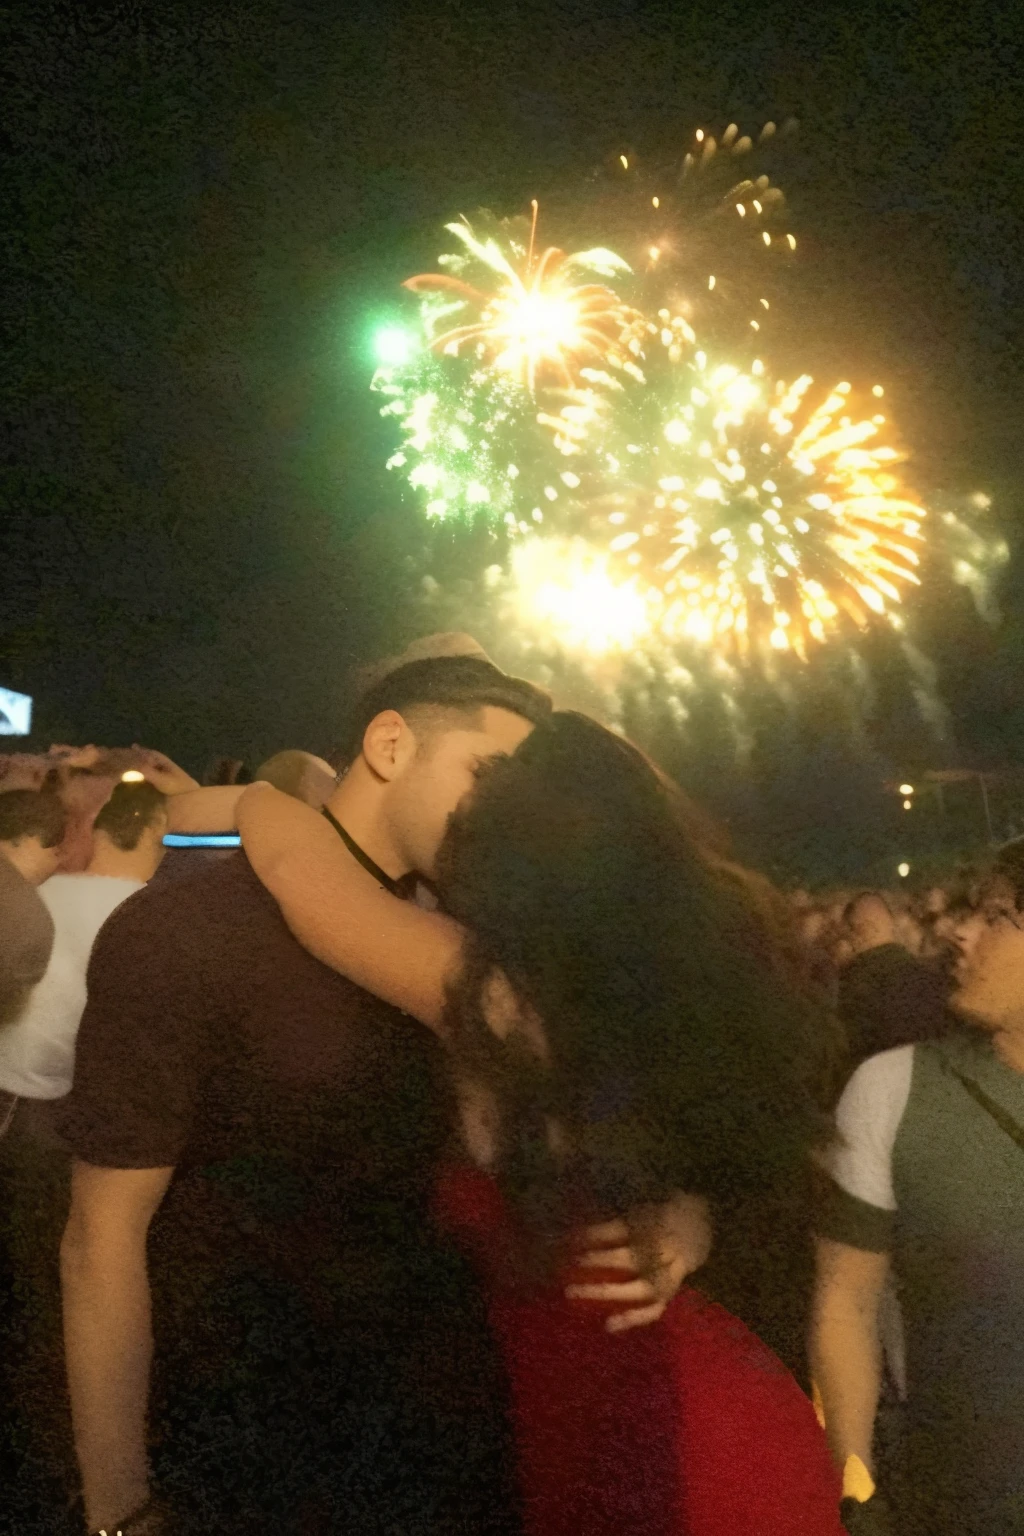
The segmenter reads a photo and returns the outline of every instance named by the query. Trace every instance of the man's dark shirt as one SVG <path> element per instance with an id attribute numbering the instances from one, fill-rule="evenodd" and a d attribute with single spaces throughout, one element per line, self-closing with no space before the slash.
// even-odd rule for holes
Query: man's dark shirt
<path id="1" fill-rule="evenodd" d="M 278 1458 L 271 1491 L 285 1486 L 292 1471 L 299 1492 L 322 1474 L 328 1461 L 359 1484 L 323 1494 L 364 1509 L 363 1521 L 406 1518 L 381 1504 L 402 1455 L 418 1469 L 422 1530 L 433 1531 L 425 1509 L 449 1497 L 442 1464 L 452 1438 L 469 1436 L 468 1399 L 482 1423 L 504 1412 L 479 1299 L 470 1276 L 429 1219 L 429 1197 L 453 1122 L 441 1046 L 428 1030 L 313 959 L 289 933 L 275 904 L 240 853 L 188 876 L 151 886 L 123 904 L 104 927 L 93 950 L 74 1078 L 60 1126 L 78 1158 L 111 1168 L 176 1167 L 172 1183 L 151 1227 L 149 1250 L 157 1371 L 208 1394 L 176 1415 L 187 1434 L 245 1401 L 278 1416 L 273 1432 L 238 1423 L 224 1443 L 189 1451 L 191 1483 L 236 1466 L 235 1494 Z M 480 1454 L 478 1484 L 491 1476 L 497 1430 Z M 411 1443 L 440 1422 L 442 1443 Z M 327 1427 L 332 1450 L 307 1448 Z"/>
<path id="2" fill-rule="evenodd" d="M 329 1259 L 350 1228 L 388 1205 L 422 1213 L 449 1126 L 441 1047 L 425 1028 L 316 961 L 294 939 L 242 853 L 188 877 L 138 893 L 104 926 L 95 946 L 89 972 L 89 998 L 78 1037 L 74 1084 L 62 1117 L 62 1129 L 79 1157 L 96 1165 L 125 1168 L 176 1166 L 162 1224 L 181 1223 L 202 1246 L 204 1259 L 222 1268 L 234 1253 L 277 1250 L 284 1231 L 307 1252 Z"/>
<path id="3" fill-rule="evenodd" d="M 945 1033 L 953 1023 L 947 1007 L 947 987 L 941 975 L 914 957 L 903 946 L 894 943 L 873 948 L 854 957 L 839 974 L 837 1011 L 848 1033 L 851 1070 L 871 1056 L 889 1049 L 930 1039 Z"/>

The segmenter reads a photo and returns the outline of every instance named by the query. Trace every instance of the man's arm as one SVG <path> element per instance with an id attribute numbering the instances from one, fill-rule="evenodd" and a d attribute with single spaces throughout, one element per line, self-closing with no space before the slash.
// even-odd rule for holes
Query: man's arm
<path id="1" fill-rule="evenodd" d="M 148 1498 L 146 1424 L 152 1342 L 146 1250 L 147 1230 L 172 1177 L 173 1167 L 126 1169 L 97 1167 L 76 1159 L 73 1164 L 71 1209 L 60 1252 L 66 1360 L 76 1450 L 82 1478 L 88 1528 L 112 1530 Z"/>
<path id="2" fill-rule="evenodd" d="M 878 1323 L 880 1300 L 891 1262 L 889 1253 L 862 1250 L 834 1240 L 817 1240 L 817 1272 L 809 1340 L 812 1375 L 821 1396 L 829 1445 L 836 1464 L 843 1469 L 849 1457 L 856 1454 L 874 1476 L 872 1442 L 882 1378 L 882 1354 Z"/>

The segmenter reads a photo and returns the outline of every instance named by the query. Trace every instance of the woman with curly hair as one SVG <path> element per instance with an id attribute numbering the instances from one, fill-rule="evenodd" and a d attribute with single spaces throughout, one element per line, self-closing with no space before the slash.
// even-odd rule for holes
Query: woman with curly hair
<path id="1" fill-rule="evenodd" d="M 821 1102 L 830 1034 L 810 994 L 798 984 L 762 897 L 734 867 L 707 853 L 689 802 L 635 747 L 582 715 L 556 711 L 510 756 L 489 761 L 449 824 L 435 873 L 441 910 L 430 913 L 383 890 L 312 811 L 265 787 L 247 790 L 238 813 L 246 853 L 298 939 L 321 960 L 435 1028 L 448 1043 L 462 1105 L 465 1141 L 476 1167 L 453 1171 L 439 1192 L 439 1210 L 472 1247 L 489 1281 L 491 1323 L 501 1344 L 512 1390 L 526 1531 L 532 1536 L 603 1536 L 643 1530 L 649 1536 L 839 1536 L 839 1482 L 809 1401 L 777 1358 L 735 1318 L 686 1287 L 651 1325 L 615 1335 L 602 1327 L 600 1307 L 564 1296 L 567 1233 L 619 1211 L 653 1209 L 681 1189 L 705 1196 L 720 1210 L 805 1184 L 810 1152 L 831 1130 Z M 658 1266 L 657 1246 L 634 1233 L 646 1270 Z"/>

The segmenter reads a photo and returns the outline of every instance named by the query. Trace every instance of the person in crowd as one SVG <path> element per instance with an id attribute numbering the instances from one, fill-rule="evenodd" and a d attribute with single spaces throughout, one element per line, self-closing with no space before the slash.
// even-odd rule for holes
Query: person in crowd
<path id="1" fill-rule="evenodd" d="M 156 1532 L 407 1533 L 411 1536 L 516 1532 L 519 1526 L 501 1372 L 476 1283 L 458 1251 L 427 1216 L 439 1161 L 452 1127 L 449 1091 L 437 1041 L 422 1025 L 321 965 L 294 940 L 242 853 L 172 882 L 157 881 L 114 914 L 94 948 L 72 1089 L 60 1124 L 75 1153 L 71 1210 L 61 1252 L 68 1379 L 88 1530 L 119 1528 L 128 1536 Z M 360 705 L 347 772 L 317 822 L 389 889 L 409 870 L 430 871 L 447 819 L 485 759 L 513 748 L 551 708 L 547 696 L 477 657 L 412 662 L 387 675 Z M 706 1216 L 697 1208 L 697 1260 L 673 1253 L 659 1284 L 673 1286 L 706 1253 Z M 624 1285 L 626 1317 L 660 1293 Z M 152 1481 L 147 1446 L 147 1399 L 154 1433 Z"/>
<path id="2" fill-rule="evenodd" d="M 45 972 L 53 945 L 53 923 L 37 890 L 58 868 L 66 817 L 60 804 L 53 794 L 27 788 L 0 792 L 0 1039 L 5 1026 L 21 1012 L 30 992 Z M 0 1132 L 4 1128 L 12 1105 L 0 1090 Z"/>
<path id="3" fill-rule="evenodd" d="M 321 808 L 333 791 L 337 777 L 335 770 L 323 759 L 304 751 L 292 749 L 278 752 L 259 766 L 255 774 L 255 780 L 268 783 L 317 809 Z"/>
<path id="4" fill-rule="evenodd" d="M 889 1049 L 863 1062 L 844 1092 L 837 1114 L 840 1139 L 827 1155 L 828 1195 L 818 1219 L 818 1284 L 812 1332 L 813 1363 L 833 1452 L 840 1463 L 854 1453 L 873 1471 L 873 1434 L 879 1385 L 878 1306 L 888 1272 L 895 1271 L 905 1316 L 909 1382 L 906 1478 L 888 1491 L 898 1507 L 897 1531 L 913 1536 L 1015 1536 L 1024 1524 L 1024 1170 L 1024 841 L 1003 848 L 964 941 L 951 1002 L 965 1026 L 946 1037 Z M 866 1503 L 862 1530 L 883 1529 L 869 1523 L 874 1497 Z"/>
<path id="5" fill-rule="evenodd" d="M 85 871 L 92 856 L 92 832 L 94 821 L 125 773 L 140 773 L 164 793 L 172 796 L 198 787 L 195 779 L 163 755 L 135 744 L 129 748 L 104 748 L 93 745 L 78 748 L 66 745 L 53 745 L 47 754 L 0 754 L 0 787 L 46 789 L 58 797 L 65 812 L 65 831 L 60 850 L 59 868 L 66 874 Z"/>
<path id="6" fill-rule="evenodd" d="M 837 1012 L 847 1030 L 852 1068 L 883 1049 L 934 1037 L 948 1028 L 947 990 L 940 972 L 910 954 L 897 938 L 896 920 L 885 898 L 876 892 L 863 892 L 849 901 L 843 917 L 850 955 L 839 971 Z"/>
<path id="7" fill-rule="evenodd" d="M 979 910 L 980 893 L 976 881 L 958 880 L 947 893 L 945 907 L 934 919 L 931 925 L 930 942 L 934 962 L 950 987 L 954 984 L 957 967 L 969 954 L 984 927 Z"/>
<path id="8" fill-rule="evenodd" d="M 692 1536 L 839 1532 L 840 1482 L 809 1400 L 779 1362 L 738 1320 L 687 1289 L 668 1301 L 640 1289 L 656 1283 L 663 1257 L 653 1239 L 637 1241 L 637 1301 L 647 1298 L 658 1325 L 611 1336 L 580 1302 L 596 1291 L 586 1283 L 561 1295 L 573 1223 L 656 1206 L 684 1188 L 727 1210 L 739 1191 L 769 1199 L 772 1187 L 803 1182 L 810 1148 L 830 1131 L 817 1099 L 830 1032 L 826 1018 L 797 985 L 779 933 L 777 897 L 701 845 L 682 794 L 630 744 L 582 715 L 554 712 L 505 757 L 480 765 L 431 865 L 442 910 L 428 913 L 395 898 L 392 880 L 410 861 L 387 849 L 385 871 L 375 870 L 306 808 L 260 784 L 247 791 L 238 808 L 243 845 L 294 932 L 317 957 L 433 1028 L 449 1047 L 468 1146 L 478 1166 L 443 1185 L 448 1211 L 489 1280 L 490 1313 L 511 1385 L 525 1528 L 530 1536 L 606 1536 L 627 1531 Z"/>
<path id="9" fill-rule="evenodd" d="M 86 970 L 95 937 L 111 912 L 150 879 L 160 862 L 166 817 L 165 796 L 148 782 L 119 783 L 94 822 L 92 861 L 83 874 L 54 874 L 41 888 L 41 894 L 56 934 L 49 966 L 14 1024 L 0 1034 L 0 1088 L 16 1102 L 9 1130 L 0 1147 L 0 1262 L 10 1282 L 8 1323 L 17 1344 L 3 1351 L 8 1414 L 17 1416 L 16 1437 L 29 1447 L 36 1475 L 11 1480 L 7 1494 L 20 1531 L 53 1531 L 72 1473 L 61 1342 L 58 1246 L 68 1212 L 70 1152 L 53 1125 L 55 1104 L 71 1087 L 76 1033 L 86 1000 Z"/>
<path id="10" fill-rule="evenodd" d="M 58 865 L 65 820 L 63 809 L 53 793 L 23 787 L 0 792 L 0 1048 L 4 1044 L 49 964 L 54 938 L 53 920 L 37 889 L 50 877 Z M 13 1422 L 14 1397 L 6 1371 L 16 1352 L 15 1277 L 10 1260 L 10 1206 L 6 1190 L 0 1182 L 0 1292 L 5 1300 L 0 1312 L 0 1457 L 9 1463 L 20 1427 Z M 10 1143 L 9 1130 L 18 1102 L 17 1096 L 0 1086 L 0 1170 Z M 3 1505 L 15 1521 L 20 1515 L 16 1497 L 5 1481 Z"/>
<path id="11" fill-rule="evenodd" d="M 149 782 L 118 784 L 94 823 L 92 856 L 87 870 L 80 874 L 54 874 L 42 888 L 42 898 L 54 923 L 56 938 L 48 968 L 15 1026 L 0 1036 L 0 1090 L 31 1100 L 55 1100 L 70 1091 L 76 1035 L 86 1000 L 86 973 L 92 947 L 99 930 L 118 905 L 145 884 L 155 872 L 163 855 L 162 841 L 167 822 L 166 797 Z"/>
<path id="12" fill-rule="evenodd" d="M 189 788 L 169 801 L 168 833 L 170 843 L 159 874 L 162 881 L 193 873 L 199 868 L 228 858 L 239 844 L 235 822 L 235 810 L 241 789 L 239 785 L 209 785 Z M 290 749 L 275 754 L 259 766 L 256 777 L 320 810 L 336 786 L 337 773 L 325 760 L 305 751 Z"/>
<path id="13" fill-rule="evenodd" d="M 219 756 L 212 759 L 204 773 L 202 782 L 205 787 L 243 785 L 252 781 L 251 773 L 243 760 L 225 756 Z"/>

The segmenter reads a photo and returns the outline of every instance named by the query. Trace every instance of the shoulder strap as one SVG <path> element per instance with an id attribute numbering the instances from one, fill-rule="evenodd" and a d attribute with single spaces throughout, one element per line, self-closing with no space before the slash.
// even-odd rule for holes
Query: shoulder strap
<path id="1" fill-rule="evenodd" d="M 975 1080 L 966 1076 L 950 1063 L 947 1058 L 943 1057 L 944 1065 L 978 1104 L 987 1112 L 1000 1128 L 1024 1151 L 1024 1129 L 998 1104 L 987 1094 Z"/>

